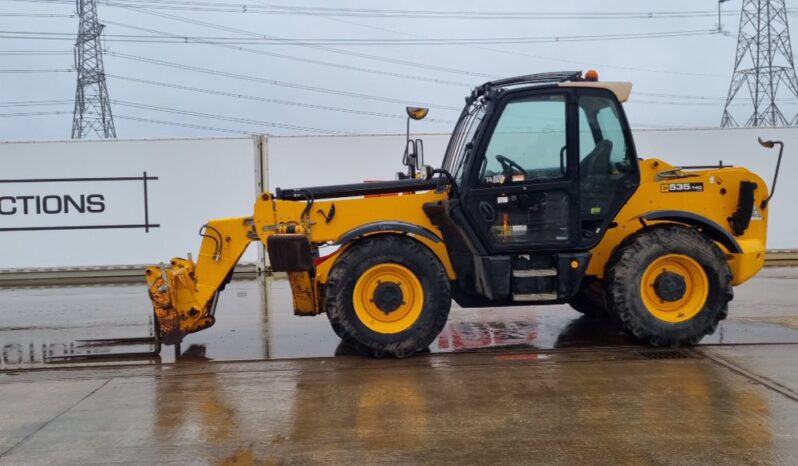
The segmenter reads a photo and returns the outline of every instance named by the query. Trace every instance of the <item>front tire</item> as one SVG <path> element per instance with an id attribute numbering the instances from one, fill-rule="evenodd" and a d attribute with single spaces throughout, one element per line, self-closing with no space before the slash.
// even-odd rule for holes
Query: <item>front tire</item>
<path id="1" fill-rule="evenodd" d="M 348 248 L 337 260 L 330 273 L 325 290 L 326 311 L 334 331 L 348 344 L 363 354 L 378 357 L 407 357 L 425 350 L 434 340 L 445 325 L 451 305 L 450 283 L 445 270 L 435 254 L 416 240 L 398 235 L 378 235 L 363 239 Z"/>
<path id="2" fill-rule="evenodd" d="M 732 274 L 722 251 L 708 238 L 696 230 L 680 225 L 654 225 L 633 235 L 621 244 L 613 254 L 607 273 L 607 301 L 610 312 L 619 320 L 624 329 L 638 339 L 654 346 L 677 346 L 694 344 L 715 331 L 720 320 L 725 319 L 728 312 L 728 303 L 734 297 L 731 285 Z"/>

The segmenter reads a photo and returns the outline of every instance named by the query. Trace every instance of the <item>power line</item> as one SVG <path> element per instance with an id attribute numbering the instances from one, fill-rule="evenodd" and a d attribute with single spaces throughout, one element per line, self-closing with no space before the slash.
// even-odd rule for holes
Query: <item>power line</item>
<path id="1" fill-rule="evenodd" d="M 262 4 L 258 5 L 192 1 L 159 1 L 103 0 L 107 6 L 132 5 L 156 9 L 189 10 L 193 11 L 295 15 L 326 16 L 348 16 L 378 18 L 464 19 L 497 20 L 554 20 L 558 19 L 571 20 L 660 19 L 675 18 L 679 19 L 690 18 L 717 17 L 718 13 L 711 10 L 687 11 L 590 12 L 571 12 L 489 11 L 462 11 L 420 10 L 349 8 L 309 7 Z M 734 15 L 734 12 L 720 12 L 724 16 Z"/>
<path id="2" fill-rule="evenodd" d="M 720 96 L 714 97 L 701 96 L 691 95 L 677 94 L 659 93 L 655 93 L 639 92 L 635 91 L 634 94 L 639 95 L 652 97 L 671 98 L 681 99 L 700 100 L 705 100 L 722 101 L 726 99 Z"/>
<path id="3" fill-rule="evenodd" d="M 172 35 L 167 37 L 148 35 L 120 34 L 103 34 L 104 40 L 112 42 L 155 43 L 196 44 L 194 43 L 265 45 L 277 46 L 296 45 L 336 45 L 340 46 L 389 45 L 405 46 L 436 45 L 489 44 L 495 45 L 504 44 L 527 44 L 557 42 L 610 41 L 655 38 L 686 37 L 704 35 L 718 35 L 717 29 L 690 30 L 632 33 L 620 33 L 596 35 L 517 37 L 450 38 L 414 39 L 396 39 L 326 38 L 322 39 L 308 38 L 277 38 L 271 37 L 245 38 L 235 37 Z M 41 40 L 73 40 L 69 33 L 42 31 L 0 31 L 4 38 L 17 38 Z"/>
<path id="4" fill-rule="evenodd" d="M 599 64 L 591 61 L 583 61 L 571 60 L 560 57 L 556 57 L 542 56 L 519 51 L 489 47 L 482 45 L 464 45 L 470 48 L 488 51 L 492 53 L 499 53 L 507 55 L 528 57 L 540 60 L 554 61 L 584 66 L 586 62 L 595 64 L 605 68 L 662 74 L 708 77 L 715 77 L 721 75 L 715 75 L 682 71 L 666 70 L 624 66 L 603 64 Z M 407 36 L 430 39 L 429 37 L 418 34 L 372 25 L 368 25 L 352 21 L 339 18 L 325 17 L 327 20 L 349 24 L 371 29 L 379 30 Z M 494 75 L 491 79 L 496 78 Z"/>
<path id="5" fill-rule="evenodd" d="M 327 52 L 345 55 L 375 61 L 419 68 L 429 71 L 437 71 L 474 76 L 491 79 L 496 77 L 494 75 L 466 70 L 455 69 L 432 64 L 419 63 L 407 60 L 349 50 L 344 50 L 328 47 L 316 45 L 301 45 L 301 46 Z M 175 15 L 166 15 L 176 20 L 181 21 L 192 21 L 187 18 L 182 18 Z M 56 0 L 41 0 L 42 2 L 51 3 L 56 2 Z M 71 2 L 67 0 L 56 3 L 71 4 Z M 6 0 L 9 1 L 36 1 L 34 0 Z M 245 32 L 249 34 L 257 34 L 250 31 Z M 149 14 L 156 14 L 156 12 L 146 12 Z M 519 55 L 532 56 L 528 54 L 516 54 Z M 239 30 L 240 33 L 246 33 L 242 30 Z M 165 17 L 165 13 L 159 14 Z M 129 10 L 134 8 L 126 7 Z M 143 13 L 144 10 L 137 10 Z"/>
<path id="6" fill-rule="evenodd" d="M 300 45 L 304 47 L 371 60 L 421 68 L 427 71 L 431 70 L 475 76 L 483 78 L 494 79 L 497 75 L 448 68 L 427 64 L 411 62 L 347 50 L 338 49 L 316 45 Z M 166 13 L 153 11 L 136 7 L 122 7 L 128 10 L 191 24 L 198 25 L 214 29 L 257 37 L 280 38 L 250 31 L 197 20 Z M 510 51 L 506 50 L 475 45 L 469 45 L 474 48 L 511 55 L 529 57 L 544 60 L 550 60 L 581 65 L 585 65 L 583 61 L 570 60 L 552 57 L 544 57 L 527 53 Z M 602 67 L 617 69 L 665 74 L 696 76 L 704 77 L 713 75 L 683 71 L 650 69 L 635 67 L 608 65 L 604 64 Z M 327 18 L 326 19 L 378 30 L 386 31 L 420 38 L 431 39 L 424 36 L 397 31 L 391 29 L 358 23 L 337 18 Z M 267 52 L 250 49 L 253 53 L 257 53 L 293 59 L 293 57 Z M 374 70 L 362 69 L 358 71 L 374 72 Z M 378 71 L 377 74 L 385 74 Z M 297 57 L 299 61 L 304 60 Z M 420 78 L 424 80 L 429 78 Z"/>
<path id="7" fill-rule="evenodd" d="M 189 91 L 207 94 L 246 100 L 265 102 L 283 105 L 307 108 L 318 110 L 332 111 L 359 115 L 398 119 L 402 120 L 406 119 L 406 115 L 402 114 L 391 114 L 380 112 L 354 109 L 335 106 L 330 106 L 263 97 L 225 91 L 200 88 L 176 84 L 117 75 L 111 74 L 105 74 L 109 78 L 122 80 L 156 86 Z M 426 118 L 426 122 L 446 124 L 450 124 L 455 123 L 451 120 L 447 120 L 431 118 Z"/>
<path id="8" fill-rule="evenodd" d="M 492 79 L 496 77 L 494 75 L 459 69 L 434 64 L 424 63 L 390 57 L 382 55 L 375 55 L 356 51 L 339 49 L 330 47 L 315 45 L 299 45 L 302 47 L 327 53 L 331 53 L 391 64 L 422 69 L 427 72 L 434 71 Z M 234 32 L 245 35 L 261 37 L 276 37 L 238 28 L 233 28 L 212 23 L 191 19 L 176 15 L 142 9 L 126 8 L 129 10 L 186 23 L 192 24 L 219 30 L 225 30 L 229 32 Z M 279 55 L 274 52 L 267 52 L 274 56 Z"/>
<path id="9" fill-rule="evenodd" d="M 242 52 L 275 57 L 295 61 L 343 69 L 387 76 L 455 86 L 469 86 L 471 84 L 409 74 L 392 72 L 328 61 L 300 57 L 293 55 L 284 54 L 213 42 L 201 42 L 207 45 L 217 46 Z M 106 21 L 106 23 L 126 28 L 154 33 L 170 37 L 179 38 L 180 36 L 166 32 L 154 29 L 140 27 L 112 21 Z M 199 21 L 194 21 L 187 19 L 185 21 L 208 27 L 214 27 L 221 28 L 221 26 L 212 25 Z M 249 33 L 248 31 L 240 30 L 235 30 L 240 33 Z M 250 34 L 258 35 L 255 32 Z"/>
<path id="10" fill-rule="evenodd" d="M 0 69 L 0 73 L 14 74 L 39 73 L 53 73 L 70 72 L 75 71 L 71 69 Z"/>
<path id="11" fill-rule="evenodd" d="M 7 2 L 30 3 L 42 3 L 51 5 L 55 4 L 74 5 L 76 4 L 72 1 L 68 0 L 1 0 Z"/>
<path id="12" fill-rule="evenodd" d="M 635 104 L 657 105 L 678 106 L 700 106 L 718 108 L 724 103 L 722 102 L 673 102 L 661 101 L 639 100 L 631 99 L 624 105 Z M 746 103 L 736 103 L 731 106 L 739 107 L 746 106 Z M 798 102 L 790 102 L 786 104 L 796 105 Z"/>
<path id="13" fill-rule="evenodd" d="M 71 111 L 49 111 L 47 112 L 30 112 L 8 113 L 4 113 L 0 114 L 0 117 L 17 117 L 38 116 L 61 115 L 71 114 Z"/>
<path id="14" fill-rule="evenodd" d="M 425 107 L 458 111 L 461 109 L 456 107 L 431 103 L 364 94 L 305 85 L 291 82 L 274 80 L 256 76 L 235 73 L 207 68 L 181 64 L 175 62 L 160 60 L 116 52 L 108 51 L 106 55 L 125 59 L 167 67 L 224 77 L 302 90 L 327 94 L 405 105 L 414 103 Z"/>
<path id="15" fill-rule="evenodd" d="M 241 130 L 229 129 L 203 125 L 190 124 L 186 123 L 138 117 L 116 114 L 115 118 L 119 119 L 142 122 L 167 126 L 171 126 L 195 129 L 207 130 L 219 132 L 238 134 L 254 134 L 254 132 Z"/>
<path id="16" fill-rule="evenodd" d="M 685 99 L 694 100 L 720 101 L 724 101 L 727 99 L 725 97 L 715 96 L 704 96 L 692 95 L 678 94 L 660 93 L 642 92 L 634 91 L 633 94 L 643 96 L 665 98 Z"/>
<path id="17" fill-rule="evenodd" d="M 0 50 L 0 55 L 9 56 L 18 55 L 22 56 L 41 55 L 71 55 L 74 53 L 70 51 L 47 51 L 25 50 Z"/>
<path id="18" fill-rule="evenodd" d="M 346 8 L 288 6 L 269 4 L 258 5 L 195 1 L 164 1 L 146 0 L 142 1 L 120 0 L 104 0 L 109 4 L 127 3 L 140 4 L 151 4 L 161 8 L 169 6 L 178 6 L 198 8 L 212 8 L 227 9 L 237 12 L 258 12 L 262 10 L 272 13 L 350 16 L 430 17 L 440 18 L 512 19 L 519 18 L 524 19 L 537 18 L 548 19 L 560 17 L 568 19 L 577 18 L 589 18 L 604 19 L 616 17 L 625 18 L 631 17 L 650 18 L 660 15 L 675 16 L 681 18 L 687 16 L 716 16 L 716 11 L 658 12 L 583 12 L 579 13 L 567 12 L 552 12 L 546 13 L 523 11 L 514 11 L 498 12 L 458 10 L 454 11 L 429 10 Z"/>
<path id="19" fill-rule="evenodd" d="M 164 107 L 114 99 L 112 101 L 115 105 L 119 105 L 127 107 L 177 114 L 187 116 L 199 117 L 246 124 L 276 128 L 294 130 L 312 133 L 339 134 L 353 134 L 342 131 L 295 125 L 243 118 L 223 115 L 198 112 L 173 108 L 169 107 Z"/>
<path id="20" fill-rule="evenodd" d="M 73 100 L 43 100 L 39 101 L 20 101 L 0 102 L 0 107 L 29 107 L 33 106 L 64 105 L 69 105 L 73 103 Z"/>
<path id="21" fill-rule="evenodd" d="M 281 104 L 323 110 L 328 110 L 367 116 L 373 116 L 404 120 L 406 115 L 396 114 L 390 114 L 337 107 L 333 107 L 267 98 L 192 87 L 154 81 L 110 75 L 106 77 L 152 85 L 204 93 L 208 94 Z M 657 101 L 633 99 L 626 104 L 666 105 L 673 106 L 700 106 L 717 107 L 721 102 L 689 102 Z M 41 100 L 39 101 L 18 101 L 0 102 L 0 107 L 23 107 L 34 106 L 63 105 L 72 104 L 71 100 Z M 424 122 L 453 124 L 454 122 L 450 120 L 431 119 L 427 118 Z M 121 105 L 132 105 L 132 103 L 124 101 L 112 100 L 112 102 Z M 798 101 L 787 103 L 793 105 L 798 105 Z M 744 103 L 738 103 L 734 106 L 744 106 Z"/>
<path id="22" fill-rule="evenodd" d="M 461 19 L 500 20 L 552 20 L 556 19 L 573 20 L 590 20 L 688 18 L 716 17 L 719 13 L 714 10 L 660 11 L 612 11 L 590 12 L 546 12 L 524 11 L 485 11 L 463 10 L 421 10 L 356 8 L 308 7 L 289 5 L 262 4 L 258 5 L 239 3 L 196 1 L 160 0 L 100 0 L 104 4 L 110 6 L 133 6 L 157 9 L 178 9 L 194 11 L 269 14 L 327 16 L 354 16 L 374 18 L 386 17 L 391 18 Z M 73 4 L 68 0 L 5 0 L 26 3 Z M 734 12 L 720 12 L 724 16 L 734 15 Z"/>
<path id="23" fill-rule="evenodd" d="M 232 92 L 187 86 L 183 85 L 110 74 L 105 77 L 167 88 L 177 89 L 245 100 L 258 101 L 298 107 L 368 116 L 396 119 L 404 119 L 405 115 L 354 109 L 334 106 L 330 106 L 256 96 Z M 655 97 L 701 100 L 705 102 L 687 102 L 657 101 L 634 99 L 630 100 L 629 104 L 641 104 L 687 106 L 713 106 L 723 101 L 723 97 L 710 97 L 690 95 L 655 93 L 635 92 L 635 95 Z M 0 106 L 9 106 L 14 105 L 21 106 L 27 102 L 31 105 L 44 105 L 49 102 L 56 103 L 68 103 L 72 101 L 21 101 L 19 102 L 0 102 Z M 452 120 L 430 118 L 425 120 L 430 123 L 453 124 Z M 35 72 L 40 70 L 25 70 Z M 741 106 L 745 104 L 737 104 L 734 106 Z"/>
<path id="24" fill-rule="evenodd" d="M 344 132 L 339 131 L 272 122 L 234 117 L 216 114 L 211 114 L 178 109 L 169 107 L 163 107 L 132 102 L 121 100 L 111 100 L 115 105 L 148 110 L 179 114 L 180 115 L 214 119 L 239 123 L 249 124 L 257 126 L 266 126 L 276 128 L 297 130 L 314 133 L 339 134 L 344 134 Z M 0 108 L 25 107 L 70 105 L 74 102 L 70 100 L 44 100 L 34 101 L 31 100 L 27 101 L 14 101 L 0 102 Z M 0 116 L 29 116 L 59 114 L 68 114 L 72 112 L 64 111 L 47 111 L 45 112 L 20 112 L 0 114 Z M 208 129 L 211 127 L 200 127 L 200 129 Z M 244 131 L 238 131 L 236 132 L 249 133 Z"/>
<path id="25" fill-rule="evenodd" d="M 55 14 L 33 13 L 0 13 L 0 17 L 22 17 L 45 18 L 75 18 L 75 15 L 69 14 Z"/>
<path id="26" fill-rule="evenodd" d="M 652 93 L 650 95 L 654 97 L 659 97 L 688 98 L 693 99 L 693 98 L 705 100 L 709 100 L 710 99 L 715 100 L 718 98 L 710 98 L 698 96 L 684 96 L 668 95 L 664 94 L 660 95 Z M 644 101 L 635 101 L 633 102 L 640 103 L 665 104 L 671 105 L 671 103 Z M 250 100 L 261 100 L 254 96 L 246 96 Z M 306 106 L 301 103 L 285 103 L 285 105 L 289 105 L 298 104 L 298 106 Z M 30 72 L 32 73 L 39 72 L 39 70 L 25 70 L 22 72 Z M 309 44 L 301 44 L 302 45 L 317 48 L 322 48 L 320 47 Z M 387 117 L 393 118 L 397 117 L 396 115 L 384 114 Z M 53 52 L 53 54 L 65 54 L 71 52 Z M 348 109 L 343 109 L 339 108 L 332 111 L 345 111 Z M 456 45 L 475 46 L 468 44 L 454 44 Z M 221 93 L 217 93 L 217 95 L 223 95 L 227 94 L 223 92 Z M 642 95 L 646 95 L 646 93 L 636 93 L 634 94 Z M 657 72 L 663 72 L 660 70 L 650 70 Z M 61 3 L 68 4 L 72 2 L 60 2 Z M 7 54 L 17 54 L 14 52 L 10 52 Z M 492 75 L 483 75 L 487 77 L 492 77 Z M 259 35 L 256 33 L 250 32 L 250 34 Z M 71 70 L 57 70 L 60 71 L 73 71 Z M 234 97 L 234 95 L 226 95 L 229 97 Z M 431 39 L 427 38 L 427 40 L 438 40 L 436 39 Z M 427 68 L 427 65 L 420 65 L 426 68 Z M 463 72 L 468 73 L 460 69 L 459 72 Z M 462 83 L 458 83 L 458 85 L 466 85 Z M 43 72 L 47 72 L 47 70 L 40 70 Z M 203 91 L 210 91 L 212 90 L 206 89 Z M 711 12 L 713 16 L 716 12 Z M 676 105 L 681 105 L 678 103 L 673 103 Z M 5 54 L 2 52 L 0 52 L 0 55 Z M 128 9 L 136 9 L 132 8 L 126 7 Z M 13 72 L 13 70 L 9 70 L 9 72 Z M 285 40 L 292 40 L 290 39 L 282 39 Z M 223 45 L 221 44 L 213 44 L 216 45 Z M 550 59 L 550 56 L 545 58 Z M 483 48 L 481 47 L 475 47 L 476 48 Z M 51 1 L 46 3 L 52 3 Z M 351 24 L 357 24 L 356 22 Z M 299 43 L 295 45 L 301 45 Z M 523 55 L 531 56 L 527 54 Z M 380 71 L 379 69 L 374 71 Z M 196 92 L 202 92 L 201 90 Z M 233 92 L 228 94 L 234 94 Z M 276 98 L 271 100 L 277 100 Z M 450 108 L 454 110 L 454 107 Z M 69 15 L 63 15 L 66 16 L 71 16 Z M 620 67 L 614 67 L 617 68 L 622 68 Z M 173 14 L 169 16 L 174 16 Z M 219 27 L 224 27 L 223 25 Z M 230 29 L 235 29 L 234 27 Z M 291 44 L 292 46 L 296 44 Z M 496 48 L 492 50 L 497 50 Z M 257 52 L 262 52 L 261 50 Z M 345 52 L 344 50 L 340 52 Z M 604 65 L 610 67 L 612 66 Z M 123 79 L 125 78 L 117 77 Z M 347 110 L 352 110 L 351 108 Z M 484 48 L 487 49 L 487 47 Z M 145 2 L 140 2 L 143 3 Z M 151 12 L 154 13 L 156 12 Z M 646 71 L 648 70 L 643 70 Z M 194 88 L 197 89 L 199 88 Z M 188 90 L 190 89 L 185 89 Z M 241 98 L 243 97 L 238 97 Z M 277 102 L 272 102 L 275 103 Z M 307 104 L 310 105 L 312 104 Z M 689 104 L 684 104 L 687 105 Z M 320 106 L 323 107 L 325 106 Z M 402 118 L 404 117 L 399 117 Z"/>

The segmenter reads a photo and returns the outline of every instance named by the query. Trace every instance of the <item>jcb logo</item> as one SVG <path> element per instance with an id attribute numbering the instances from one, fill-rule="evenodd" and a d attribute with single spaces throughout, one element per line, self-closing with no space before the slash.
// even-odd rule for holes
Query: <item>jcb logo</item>
<path id="1" fill-rule="evenodd" d="M 703 183 L 668 183 L 661 185 L 661 193 L 689 192 L 703 192 Z"/>

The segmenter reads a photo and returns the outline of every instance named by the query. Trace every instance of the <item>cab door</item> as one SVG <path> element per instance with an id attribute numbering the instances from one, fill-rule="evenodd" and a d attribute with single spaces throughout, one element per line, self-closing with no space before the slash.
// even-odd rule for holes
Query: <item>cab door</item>
<path id="1" fill-rule="evenodd" d="M 551 250 L 558 251 L 577 247 L 579 214 L 578 143 L 576 124 L 575 93 L 570 89 L 549 89 L 510 94 L 499 100 L 484 133 L 476 144 L 477 152 L 471 167 L 464 200 L 466 215 L 490 254 Z"/>
<path id="2" fill-rule="evenodd" d="M 584 249 L 591 248 L 596 245 L 620 209 L 639 186 L 640 178 L 637 157 L 632 136 L 622 108 L 615 97 L 609 91 L 602 89 L 581 89 L 576 92 L 577 98 L 580 191 L 579 216 L 579 246 Z"/>

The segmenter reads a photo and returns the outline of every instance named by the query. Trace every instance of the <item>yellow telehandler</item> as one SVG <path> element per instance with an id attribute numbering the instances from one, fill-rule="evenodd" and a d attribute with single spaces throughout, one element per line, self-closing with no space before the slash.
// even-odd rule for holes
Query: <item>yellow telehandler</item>
<path id="1" fill-rule="evenodd" d="M 733 286 L 745 282 L 764 266 L 769 196 L 764 180 L 747 169 L 725 165 L 673 166 L 660 159 L 639 159 L 621 103 L 629 98 L 631 82 L 601 82 L 593 70 L 528 75 L 485 83 L 471 92 L 452 134 L 441 168 L 422 166 L 423 143 L 408 138 L 404 160 L 409 169 L 394 181 L 278 190 L 258 196 L 251 216 L 210 220 L 201 230 L 202 242 L 197 260 L 175 258 L 167 265 L 147 267 L 146 277 L 160 343 L 177 344 L 188 334 L 213 326 L 218 295 L 231 278 L 233 267 L 252 240 L 265 244 L 272 271 L 288 273 L 296 315 L 309 316 L 326 313 L 334 331 L 351 346 L 372 356 L 406 357 L 427 349 L 445 325 L 453 299 L 462 307 L 491 307 L 567 303 L 582 313 L 613 316 L 633 336 L 654 346 L 675 346 L 696 343 L 726 317 Z M 423 119 L 427 109 L 408 108 L 409 118 Z M 321 248 L 335 250 L 320 256 Z"/>

